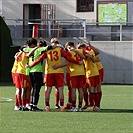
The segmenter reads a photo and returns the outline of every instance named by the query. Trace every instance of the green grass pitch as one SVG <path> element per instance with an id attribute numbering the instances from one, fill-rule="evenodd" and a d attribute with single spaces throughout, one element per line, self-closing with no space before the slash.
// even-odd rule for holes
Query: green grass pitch
<path id="1" fill-rule="evenodd" d="M 101 111 L 97 112 L 59 112 L 59 110 L 54 108 L 55 99 L 54 95 L 55 89 L 52 90 L 50 103 L 51 105 L 51 112 L 44 112 L 46 111 L 41 112 L 19 111 L 14 111 L 14 107 L 15 87 L 12 85 L 1 85 L 0 88 L 0 133 L 133 133 L 133 86 L 129 85 L 102 85 L 103 97 L 102 96 L 101 107 Z M 38 107 L 44 109 L 44 99 L 43 95 L 44 87 L 42 87 L 40 94 L 40 98 L 39 102 Z M 65 104 L 67 101 L 67 87 L 64 87 L 65 100 Z M 12 99 L 12 101 L 9 100 Z M 8 99 L 5 98 L 10 98 Z"/>

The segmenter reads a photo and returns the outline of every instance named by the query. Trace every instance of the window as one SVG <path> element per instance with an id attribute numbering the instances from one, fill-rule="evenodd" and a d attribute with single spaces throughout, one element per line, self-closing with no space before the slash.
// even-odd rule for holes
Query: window
<path id="1" fill-rule="evenodd" d="M 77 0 L 77 12 L 94 12 L 94 0 Z"/>

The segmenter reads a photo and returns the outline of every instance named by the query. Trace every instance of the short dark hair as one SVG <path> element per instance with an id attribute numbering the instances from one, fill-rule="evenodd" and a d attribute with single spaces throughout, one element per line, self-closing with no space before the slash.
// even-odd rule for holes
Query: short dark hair
<path id="1" fill-rule="evenodd" d="M 29 38 L 31 39 L 28 39 L 26 43 L 27 43 L 28 46 L 31 46 L 32 44 L 37 45 L 37 40 L 33 38 Z"/>
<path id="2" fill-rule="evenodd" d="M 19 50 L 22 51 L 24 51 L 22 50 L 28 46 L 24 45 L 22 46 L 21 46 Z"/>
<path id="3" fill-rule="evenodd" d="M 70 41 L 65 44 L 65 48 L 67 48 L 67 46 L 71 46 L 74 47 L 74 42 Z"/>
<path id="4" fill-rule="evenodd" d="M 57 40 L 53 40 L 52 43 L 54 43 L 59 44 L 59 43 Z"/>
<path id="5" fill-rule="evenodd" d="M 76 46 L 76 48 L 80 49 L 81 48 L 86 47 L 86 45 L 82 42 L 78 42 Z"/>
<path id="6" fill-rule="evenodd" d="M 38 42 L 40 47 L 46 47 L 47 45 L 46 41 L 44 39 L 40 39 L 39 42 Z"/>

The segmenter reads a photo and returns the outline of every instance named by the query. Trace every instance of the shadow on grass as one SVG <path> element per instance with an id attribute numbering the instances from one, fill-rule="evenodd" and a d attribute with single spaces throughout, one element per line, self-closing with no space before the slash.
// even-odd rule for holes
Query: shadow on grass
<path id="1" fill-rule="evenodd" d="M 133 110 L 131 109 L 102 109 L 98 112 L 101 113 L 133 113 Z"/>
<path id="2" fill-rule="evenodd" d="M 93 111 L 89 113 L 132 113 L 133 113 L 133 110 L 127 109 L 102 109 L 99 111 Z M 60 112 L 60 110 L 58 109 L 50 109 L 50 112 Z M 86 112 L 79 112 L 82 113 L 86 113 Z M 67 112 L 68 112 L 68 110 L 64 111 Z M 44 109 L 44 111 L 45 111 L 45 110 Z M 71 112 L 70 111 L 70 113 L 71 113 Z M 75 113 L 76 113 L 76 112 L 75 111 Z M 78 112 L 77 111 L 77 113 L 78 113 Z M 87 112 L 88 113 L 90 112 Z"/>
<path id="3" fill-rule="evenodd" d="M 11 82 L 0 82 L 0 87 L 5 86 L 13 86 L 15 85 Z"/>

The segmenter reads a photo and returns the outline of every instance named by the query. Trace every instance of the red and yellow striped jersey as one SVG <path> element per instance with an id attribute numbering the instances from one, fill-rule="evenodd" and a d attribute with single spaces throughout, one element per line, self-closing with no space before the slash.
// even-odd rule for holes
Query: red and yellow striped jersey
<path id="1" fill-rule="evenodd" d="M 70 62 L 68 66 L 70 71 L 70 76 L 76 76 L 81 75 L 85 75 L 85 70 L 84 65 L 74 64 L 76 63 Z M 82 61 L 83 60 L 78 54 L 73 51 L 69 51 L 70 54 L 73 59 L 78 61 Z M 84 54 L 84 53 L 83 49 L 77 49 L 80 53 Z"/>
<path id="2" fill-rule="evenodd" d="M 94 76 L 99 75 L 99 74 L 96 63 L 93 63 L 91 59 L 88 57 L 88 58 L 84 60 L 85 67 L 86 71 L 86 77 L 88 78 Z M 93 50 L 88 51 L 87 49 L 86 52 L 94 57 L 95 57 L 95 54 Z"/>
<path id="3" fill-rule="evenodd" d="M 16 73 L 22 74 L 26 75 L 26 64 L 28 63 L 28 59 L 26 55 L 28 53 L 22 52 L 20 56 L 19 55 L 17 62 L 18 60 L 18 67 Z"/>
<path id="4" fill-rule="evenodd" d="M 12 73 L 16 73 L 18 66 L 18 62 L 19 61 L 15 60 L 11 71 Z"/>

